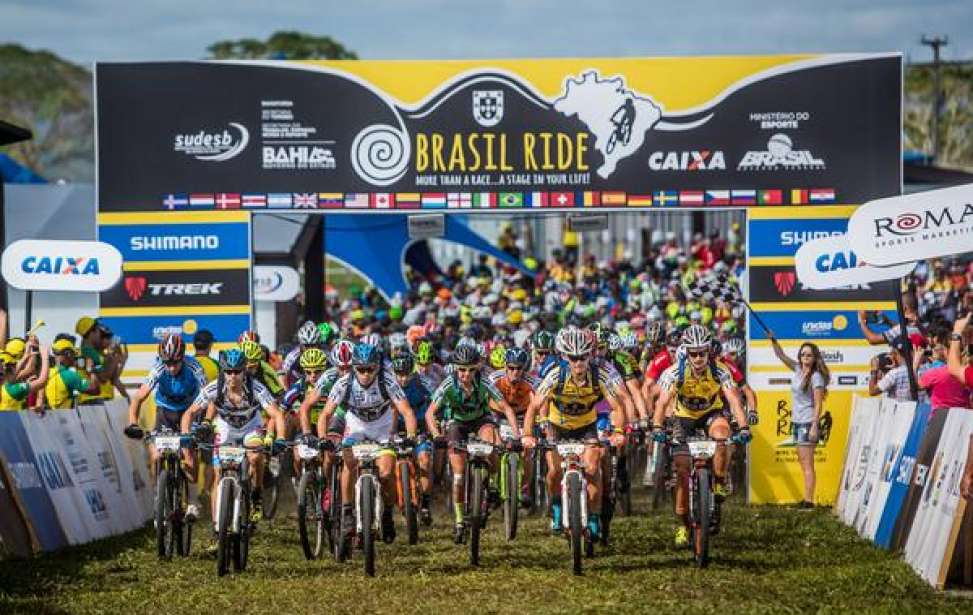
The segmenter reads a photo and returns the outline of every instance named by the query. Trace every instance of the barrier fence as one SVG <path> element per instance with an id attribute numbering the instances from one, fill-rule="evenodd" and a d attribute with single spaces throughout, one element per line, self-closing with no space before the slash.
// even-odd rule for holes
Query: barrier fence
<path id="1" fill-rule="evenodd" d="M 0 538 L 9 551 L 20 557 L 125 533 L 142 526 L 151 518 L 153 497 L 144 444 L 124 438 L 122 431 L 127 423 L 127 404 L 120 398 L 103 404 L 81 406 L 71 410 L 52 410 L 42 415 L 32 412 L 0 412 Z"/>
<path id="2" fill-rule="evenodd" d="M 883 548 L 902 552 L 904 558 L 924 580 L 940 590 L 950 581 L 957 580 L 966 585 L 973 583 L 973 534 L 966 501 L 960 494 L 960 485 L 967 459 L 973 426 L 973 410 L 958 408 L 931 412 L 929 405 L 855 396 L 850 422 L 845 459 L 835 512 L 842 521 L 855 528 L 858 533 Z"/>

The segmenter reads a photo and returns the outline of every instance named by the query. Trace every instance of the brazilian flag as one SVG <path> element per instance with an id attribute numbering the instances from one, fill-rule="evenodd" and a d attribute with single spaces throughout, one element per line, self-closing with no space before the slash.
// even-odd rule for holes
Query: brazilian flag
<path id="1" fill-rule="evenodd" d="M 501 192 L 498 196 L 498 203 L 500 208 L 524 208 L 524 195 L 520 193 Z"/>

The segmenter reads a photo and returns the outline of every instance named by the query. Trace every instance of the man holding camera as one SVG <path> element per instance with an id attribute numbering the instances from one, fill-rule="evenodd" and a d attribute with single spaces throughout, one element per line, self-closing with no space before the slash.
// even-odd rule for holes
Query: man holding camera
<path id="1" fill-rule="evenodd" d="M 908 401 L 912 399 L 908 369 L 906 362 L 907 350 L 906 346 L 909 342 L 897 337 L 889 341 L 892 350 L 889 354 L 884 353 L 872 358 L 869 385 L 869 394 L 873 396 L 883 394 L 897 401 Z"/>

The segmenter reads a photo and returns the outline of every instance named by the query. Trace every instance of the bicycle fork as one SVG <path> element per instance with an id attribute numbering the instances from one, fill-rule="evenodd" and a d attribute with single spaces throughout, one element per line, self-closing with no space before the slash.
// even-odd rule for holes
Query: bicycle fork
<path id="1" fill-rule="evenodd" d="M 219 524 L 222 517 L 222 511 L 219 506 L 222 506 L 222 494 L 224 490 L 228 485 L 235 490 L 235 496 L 232 503 L 233 509 L 230 516 L 231 524 L 227 531 L 230 533 L 240 533 L 240 519 L 243 493 L 240 481 L 234 476 L 223 476 L 220 480 L 217 486 L 217 493 L 216 528 L 218 532 L 221 528 Z"/>
<path id="2" fill-rule="evenodd" d="M 569 477 L 574 474 L 578 475 L 580 484 L 580 502 L 581 514 L 580 516 L 582 529 L 586 529 L 588 524 L 588 504 L 587 481 L 582 470 L 575 468 L 565 470 L 562 477 L 561 484 L 562 518 L 562 526 L 566 529 L 570 529 L 570 508 L 571 504 L 568 491 Z"/>
<path id="3" fill-rule="evenodd" d="M 372 481 L 374 494 L 374 498 L 373 509 L 375 513 L 372 520 L 372 530 L 378 531 L 380 528 L 380 521 L 382 517 L 383 505 L 380 482 L 372 474 L 362 473 L 356 481 L 356 490 L 355 488 L 356 502 L 355 512 L 356 520 L 356 530 L 360 534 L 364 531 L 361 512 L 363 508 L 362 490 L 363 481 Z"/>

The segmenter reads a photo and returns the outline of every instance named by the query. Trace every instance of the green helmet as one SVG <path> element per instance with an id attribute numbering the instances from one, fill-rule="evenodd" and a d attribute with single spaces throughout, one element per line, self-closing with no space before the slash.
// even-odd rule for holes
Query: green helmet
<path id="1" fill-rule="evenodd" d="M 553 351 L 555 342 L 554 335 L 550 332 L 545 330 L 541 330 L 534 335 L 533 346 L 535 350 L 540 350 Z"/>
<path id="2" fill-rule="evenodd" d="M 430 342 L 424 340 L 419 342 L 416 352 L 416 362 L 420 365 L 429 365 L 432 361 L 432 346 Z"/>
<path id="3" fill-rule="evenodd" d="M 398 304 L 390 305 L 389 312 L 389 316 L 391 320 L 396 321 L 400 321 L 403 317 L 403 310 L 402 306 Z"/>
<path id="4" fill-rule="evenodd" d="M 248 362 L 255 362 L 263 359 L 263 351 L 260 345 L 253 341 L 247 340 L 242 343 L 240 347 L 245 357 Z"/>
<path id="5" fill-rule="evenodd" d="M 318 323 L 317 327 L 319 334 L 320 342 L 325 344 L 330 342 L 331 338 L 334 336 L 335 332 L 329 323 L 323 322 L 319 324 Z"/>

